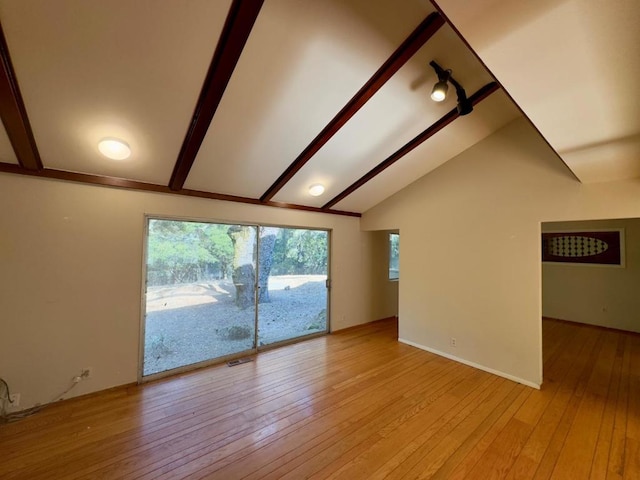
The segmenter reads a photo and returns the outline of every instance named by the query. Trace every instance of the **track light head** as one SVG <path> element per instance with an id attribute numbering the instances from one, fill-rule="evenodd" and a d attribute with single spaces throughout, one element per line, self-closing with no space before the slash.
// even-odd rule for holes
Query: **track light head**
<path id="1" fill-rule="evenodd" d="M 451 74 L 451 70 L 445 70 L 441 67 L 434 61 L 431 61 L 430 64 L 435 71 L 438 77 L 438 82 L 434 86 L 432 90 L 431 97 L 434 101 L 438 102 L 445 101 L 448 89 L 448 82 Z"/>
<path id="2" fill-rule="evenodd" d="M 431 95 L 431 99 L 437 102 L 440 102 L 446 99 L 446 95 L 448 90 L 448 85 L 446 81 L 438 81 L 434 86 Z"/>
<path id="3" fill-rule="evenodd" d="M 462 86 L 452 77 L 452 71 L 449 69 L 445 70 L 434 61 L 430 61 L 430 65 L 435 71 L 438 76 L 438 81 L 434 86 L 431 95 L 432 100 L 439 102 L 445 100 L 448 88 L 448 83 L 451 83 L 455 87 L 457 96 L 457 111 L 459 115 L 467 115 L 473 111 L 473 103 L 467 98 L 466 93 Z"/>

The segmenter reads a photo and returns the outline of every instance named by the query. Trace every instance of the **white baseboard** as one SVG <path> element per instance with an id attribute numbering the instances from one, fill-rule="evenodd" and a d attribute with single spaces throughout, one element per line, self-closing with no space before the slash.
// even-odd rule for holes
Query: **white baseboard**
<path id="1" fill-rule="evenodd" d="M 448 353 L 442 352 L 408 340 L 400 338 L 397 338 L 399 342 L 418 348 L 443 357 L 469 366 L 516 382 L 540 390 L 540 385 L 514 376 L 467 360 L 455 356 Z"/>

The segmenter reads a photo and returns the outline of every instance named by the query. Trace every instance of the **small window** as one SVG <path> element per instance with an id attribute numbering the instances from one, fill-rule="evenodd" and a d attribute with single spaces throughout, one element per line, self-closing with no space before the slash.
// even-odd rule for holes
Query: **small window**
<path id="1" fill-rule="evenodd" d="M 389 233 L 389 280 L 399 280 L 399 233 Z"/>

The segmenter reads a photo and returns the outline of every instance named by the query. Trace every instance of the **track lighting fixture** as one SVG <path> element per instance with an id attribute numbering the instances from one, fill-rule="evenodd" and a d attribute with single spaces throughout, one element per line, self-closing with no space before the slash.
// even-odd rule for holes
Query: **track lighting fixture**
<path id="1" fill-rule="evenodd" d="M 468 115 L 473 109 L 473 105 L 468 99 L 464 89 L 452 76 L 452 70 L 448 69 L 444 69 L 434 61 L 430 61 L 430 65 L 435 71 L 438 77 L 438 81 L 434 86 L 430 97 L 435 101 L 440 102 L 445 100 L 448 88 L 448 83 L 452 84 L 456 90 L 457 100 L 457 110 L 460 115 Z"/>
<path id="2" fill-rule="evenodd" d="M 457 82 L 452 78 L 450 78 L 450 82 L 454 85 L 456 89 L 457 99 L 457 110 L 460 115 L 467 115 L 473 111 L 473 105 L 468 99 L 465 91 L 458 82 Z"/>
<path id="3" fill-rule="evenodd" d="M 436 62 L 432 61 L 430 64 L 434 69 L 438 76 L 438 81 L 434 86 L 432 90 L 431 97 L 435 102 L 440 102 L 445 100 L 448 89 L 448 82 L 451 74 L 451 70 L 443 70 Z"/>

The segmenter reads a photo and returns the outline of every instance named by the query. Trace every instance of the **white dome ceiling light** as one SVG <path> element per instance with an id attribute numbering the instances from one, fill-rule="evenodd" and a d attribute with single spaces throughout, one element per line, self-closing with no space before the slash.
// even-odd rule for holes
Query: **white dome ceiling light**
<path id="1" fill-rule="evenodd" d="M 309 187 L 309 194 L 316 197 L 321 195 L 325 192 L 325 187 L 321 184 L 314 184 Z"/>
<path id="2" fill-rule="evenodd" d="M 131 154 L 131 149 L 127 143 L 122 140 L 115 138 L 104 138 L 99 142 L 98 146 L 98 150 L 106 157 L 115 160 L 123 160 L 128 158 Z"/>

